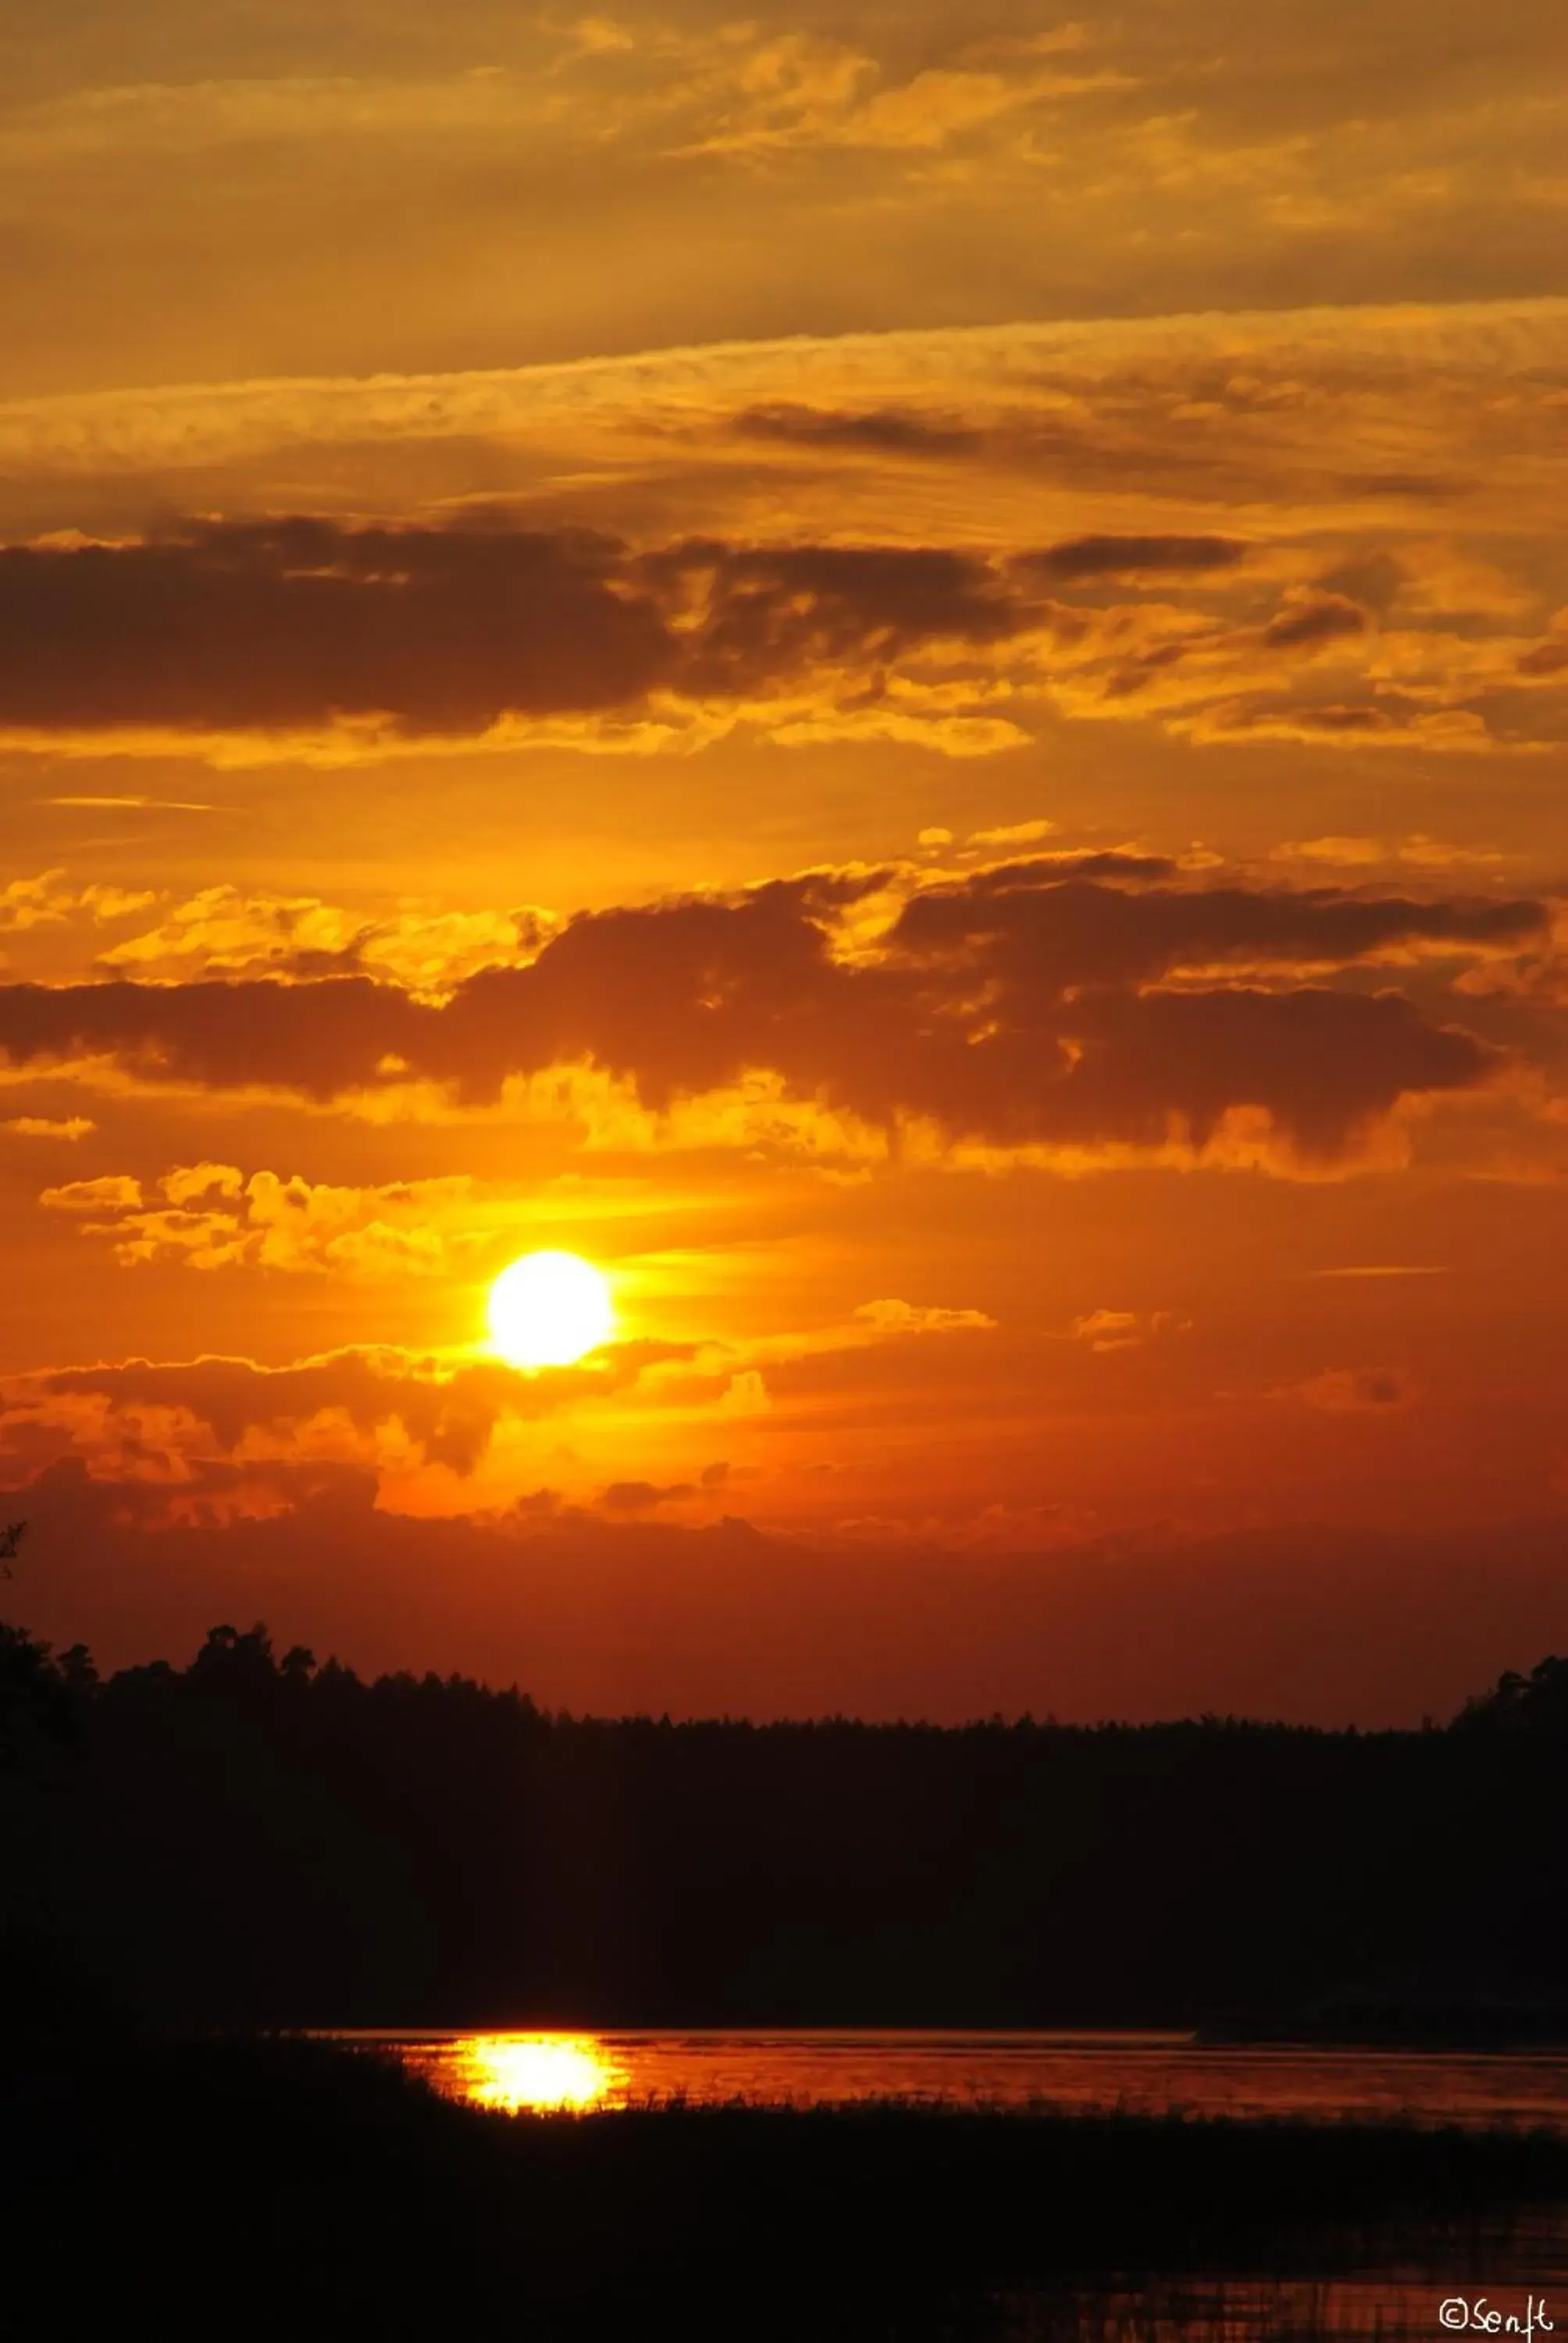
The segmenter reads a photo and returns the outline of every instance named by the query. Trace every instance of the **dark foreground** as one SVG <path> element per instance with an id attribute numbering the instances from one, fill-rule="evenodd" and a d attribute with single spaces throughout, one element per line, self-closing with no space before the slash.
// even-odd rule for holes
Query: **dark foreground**
<path id="1" fill-rule="evenodd" d="M 873 2106 L 808 2112 L 735 2107 L 509 2117 L 441 2102 L 390 2063 L 303 2040 L 159 2040 L 75 2033 L 5 2052 L 11 2163 L 3 2331 L 342 2338 L 503 2334 L 539 2338 L 668 2335 L 748 2343 L 799 2338 L 911 2338 L 1147 2332 L 1084 2309 L 1193 2274 L 1298 2280 L 1418 2266 L 1439 2297 L 1467 2279 L 1499 2295 L 1516 2237 L 1545 2210 L 1568 2219 L 1568 2139 L 1342 2125 L 1269 2124 Z"/>

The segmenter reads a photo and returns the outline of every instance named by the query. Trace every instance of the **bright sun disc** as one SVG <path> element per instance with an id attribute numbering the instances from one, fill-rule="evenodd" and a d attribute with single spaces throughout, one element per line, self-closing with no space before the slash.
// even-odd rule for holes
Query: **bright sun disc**
<path id="1" fill-rule="evenodd" d="M 494 1350 L 510 1364 L 529 1368 L 573 1364 L 607 1340 L 613 1327 L 613 1311 L 607 1281 L 590 1263 L 569 1252 L 548 1251 L 528 1254 L 510 1264 L 496 1280 L 489 1295 L 488 1321 Z"/>

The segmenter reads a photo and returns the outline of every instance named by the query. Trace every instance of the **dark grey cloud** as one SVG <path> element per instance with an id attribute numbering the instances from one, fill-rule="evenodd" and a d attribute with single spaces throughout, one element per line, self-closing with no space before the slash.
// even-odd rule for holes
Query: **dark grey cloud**
<path id="1" fill-rule="evenodd" d="M 1020 632 L 1030 623 L 1030 598 L 980 558 L 943 548 L 789 546 L 759 548 L 699 539 L 639 556 L 614 538 L 579 528 L 531 532 L 483 524 L 447 528 L 349 527 L 312 517 L 264 521 L 192 522 L 164 536 L 120 543 L 13 545 L 0 549 L 0 724 L 70 731 L 139 726 L 192 730 L 317 729 L 344 719 L 380 719 L 396 733 L 472 735 L 509 715 L 538 717 L 634 707 L 657 689 L 719 697 L 765 692 L 828 666 L 875 667 L 936 639 L 989 645 Z"/>
<path id="2" fill-rule="evenodd" d="M 1302 649 L 1365 632 L 1370 622 L 1366 610 L 1342 595 L 1321 592 L 1287 607 L 1264 628 L 1260 640 L 1265 650 Z"/>
<path id="3" fill-rule="evenodd" d="M 759 405 L 742 411 L 734 417 L 729 427 L 740 437 L 811 447 L 837 447 L 874 454 L 944 458 L 975 454 L 988 445 L 988 435 L 980 428 L 936 416 L 891 407 L 849 410 L 818 407 L 788 401 Z"/>
<path id="4" fill-rule="evenodd" d="M 1202 1144 L 1232 1106 L 1265 1108 L 1281 1136 L 1309 1155 L 1332 1158 L 1403 1095 L 1473 1088 L 1502 1061 L 1471 1032 L 1434 1021 L 1402 992 L 1342 981 L 1392 948 L 1472 957 L 1538 944 L 1546 929 L 1543 907 L 1529 900 L 1372 899 L 1344 890 L 1175 886 L 1068 877 L 1039 858 L 917 891 L 876 954 L 843 959 L 833 947 L 835 913 L 886 873 L 819 873 L 731 897 L 686 898 L 581 915 L 552 938 L 529 966 L 480 970 L 437 1007 L 370 980 L 0 987 L 0 1046 L 17 1065 L 104 1052 L 151 1077 L 193 1080 L 218 1088 L 267 1083 L 325 1098 L 412 1072 L 452 1085 L 469 1101 L 493 1100 L 508 1076 L 583 1062 L 624 1079 L 656 1111 L 768 1069 L 791 1091 L 893 1130 L 910 1117 L 929 1120 L 950 1137 L 1002 1144 L 1160 1145 L 1175 1131 Z"/>
<path id="5" fill-rule="evenodd" d="M 824 681 L 843 703 L 880 693 L 890 674 L 933 645 L 983 658 L 1028 637 L 1030 661 L 1048 641 L 1068 650 L 1082 643 L 1101 614 L 1052 598 L 1052 587 L 1225 575 L 1248 555 L 1243 540 L 1218 536 L 1092 536 L 1008 559 L 950 545 L 756 543 L 699 536 L 643 548 L 587 528 L 519 529 L 488 514 L 451 528 L 352 526 L 317 517 L 195 521 L 125 541 L 55 540 L 0 547 L 0 727 L 74 736 L 114 729 L 317 735 L 347 723 L 372 736 L 475 738 L 503 720 L 637 712 L 657 693 L 743 704 Z M 1245 647 L 1280 659 L 1366 627 L 1366 611 L 1342 595 L 1320 591 L 1290 602 Z M 1137 681 L 1194 648 L 1189 637 L 1135 657 L 1127 675 Z"/>
<path id="6" fill-rule="evenodd" d="M 620 593 L 622 558 L 612 542 L 581 531 L 548 536 L 492 530 L 345 529 L 325 520 L 297 518 L 268 522 L 196 523 L 164 538 L 118 544 L 0 549 L 0 721 L 73 729 L 141 725 L 197 729 L 315 728 L 340 718 L 382 715 L 408 731 L 465 731 L 488 725 L 505 713 L 608 709 L 671 679 L 677 654 L 652 602 Z"/>
<path id="7" fill-rule="evenodd" d="M 620 1481 L 608 1484 L 599 1493 L 598 1503 L 603 1511 L 612 1515 L 631 1516 L 651 1513 L 662 1504 L 686 1503 L 697 1494 L 696 1483 L 655 1484 L 645 1481 Z"/>
<path id="8" fill-rule="evenodd" d="M 1018 566 L 1052 582 L 1131 578 L 1153 575 L 1198 575 L 1233 568 L 1245 559 L 1251 548 L 1245 540 L 1216 535 L 1124 535 L 1095 534 L 1067 540 L 1022 557 Z"/>
<path id="9" fill-rule="evenodd" d="M 1124 885 L 1178 878 L 1181 865 L 1172 858 L 1118 849 L 1052 851 L 986 867 L 966 875 L 961 886 L 970 900 L 1055 884 L 1073 879 L 1113 880 Z"/>

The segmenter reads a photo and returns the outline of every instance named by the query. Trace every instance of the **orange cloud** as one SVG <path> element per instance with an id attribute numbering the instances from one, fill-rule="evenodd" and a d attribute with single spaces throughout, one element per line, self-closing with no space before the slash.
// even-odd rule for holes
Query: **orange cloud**
<path id="1" fill-rule="evenodd" d="M 440 998 L 464 978 L 487 966 L 527 964 L 552 923 L 548 914 L 533 905 L 509 912 L 453 910 L 406 902 L 389 915 L 368 917 L 312 897 L 279 897 L 220 883 L 173 906 L 152 930 L 126 938 L 98 955 L 97 965 L 106 970 L 163 980 L 196 973 L 321 975 L 357 970 L 399 982 L 419 998 Z"/>
<path id="2" fill-rule="evenodd" d="M 90 1215 L 85 1233 L 106 1240 L 121 1263 L 177 1262 L 197 1270 L 246 1269 L 368 1277 L 448 1275 L 472 1270 L 475 1261 L 525 1228 L 534 1202 L 529 1192 L 498 1192 L 465 1174 L 357 1186 L 317 1182 L 262 1169 L 247 1175 L 236 1166 L 206 1162 L 173 1169 L 157 1182 L 162 1202 L 148 1205 L 138 1181 L 112 1175 L 47 1189 L 39 1199 L 45 1208 Z"/>
<path id="3" fill-rule="evenodd" d="M 385 1348 L 343 1350 L 273 1369 L 239 1357 L 159 1363 L 144 1360 L 43 1372 L 6 1381 L 0 1455 L 26 1459 L 77 1454 L 103 1477 L 183 1483 L 214 1462 L 320 1461 L 397 1467 L 412 1461 L 467 1478 L 482 1463 L 498 1427 L 613 1398 L 634 1386 L 652 1367 L 692 1356 L 690 1346 L 639 1341 L 612 1344 L 582 1365 L 523 1373 L 490 1359 L 423 1355 Z"/>
<path id="4" fill-rule="evenodd" d="M 139 1210 L 143 1202 L 140 1182 L 127 1175 L 101 1175 L 50 1187 L 42 1192 L 39 1201 L 47 1209 L 68 1212 L 131 1212 Z"/>
<path id="5" fill-rule="evenodd" d="M 1074 1318 L 1070 1331 L 1074 1339 L 1086 1342 L 1096 1354 L 1140 1346 L 1151 1336 L 1191 1324 L 1176 1312 L 1162 1310 L 1146 1313 L 1133 1311 L 1100 1308 Z"/>
<path id="6" fill-rule="evenodd" d="M 8 1119 L 0 1127 L 24 1137 L 60 1140 L 74 1142 L 93 1132 L 97 1125 L 90 1119 L 80 1115 L 62 1119 L 35 1116 L 20 1116 Z"/>

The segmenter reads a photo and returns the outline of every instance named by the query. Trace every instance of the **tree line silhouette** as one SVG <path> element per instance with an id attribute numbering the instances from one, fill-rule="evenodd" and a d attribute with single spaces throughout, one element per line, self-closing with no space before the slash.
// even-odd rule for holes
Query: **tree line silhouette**
<path id="1" fill-rule="evenodd" d="M 55 1654 L 17 1627 L 0 1627 L 0 1775 L 5 1955 L 31 1994 L 94 1992 L 146 2018 L 225 2025 L 606 2024 L 1156 2025 L 1399 2012 L 1412 2024 L 1568 2009 L 1562 1975 L 1568 1906 L 1559 1858 L 1568 1811 L 1568 1660 L 1504 1676 L 1446 1727 L 1337 1732 L 1218 1718 L 1138 1726 L 990 1719 L 964 1726 L 574 1717 L 458 1676 L 358 1675 L 297 1645 L 278 1656 L 264 1627 L 219 1625 L 186 1668 L 161 1662 L 99 1678 L 84 1646 Z"/>

